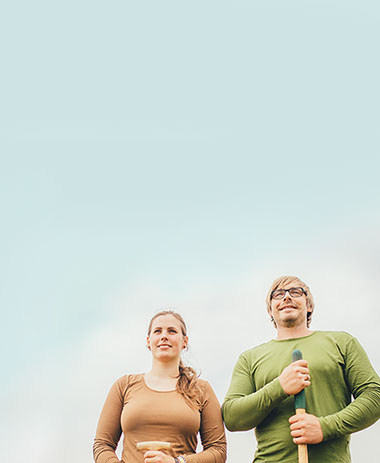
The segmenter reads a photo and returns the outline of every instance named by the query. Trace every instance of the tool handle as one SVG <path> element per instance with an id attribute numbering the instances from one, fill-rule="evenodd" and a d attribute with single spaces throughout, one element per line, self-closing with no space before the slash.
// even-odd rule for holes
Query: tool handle
<path id="1" fill-rule="evenodd" d="M 160 451 L 167 451 L 171 449 L 171 445 L 170 442 L 156 441 L 147 441 L 145 442 L 140 442 L 136 444 L 136 447 L 138 451 L 147 451 L 151 450 Z"/>
<path id="2" fill-rule="evenodd" d="M 295 410 L 297 415 L 301 414 L 306 412 L 305 390 L 304 389 L 295 395 Z M 298 444 L 298 459 L 299 463 L 308 463 L 308 457 L 307 444 Z M 292 353 L 292 362 L 302 359 L 302 354 L 299 349 L 295 349 Z"/>
<path id="3" fill-rule="evenodd" d="M 305 392 L 304 388 L 303 390 L 296 394 L 295 395 L 295 410 L 302 409 L 306 410 Z M 299 349 L 295 349 L 292 353 L 292 362 L 302 359 L 302 354 L 300 350 Z"/>
<path id="4" fill-rule="evenodd" d="M 298 447 L 298 462 L 301 463 L 308 463 L 308 457 L 307 444 L 299 444 Z"/>

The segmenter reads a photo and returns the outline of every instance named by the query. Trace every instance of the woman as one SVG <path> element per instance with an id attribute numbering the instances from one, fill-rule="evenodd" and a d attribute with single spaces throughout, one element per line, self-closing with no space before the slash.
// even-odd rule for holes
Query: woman
<path id="1" fill-rule="evenodd" d="M 180 315 L 172 311 L 161 311 L 152 318 L 148 327 L 147 346 L 152 352 L 152 368 L 148 373 L 126 375 L 115 382 L 109 393 L 100 416 L 94 444 L 94 458 L 96 463 L 120 463 L 115 451 L 122 432 L 124 436 L 122 458 L 122 463 L 224 463 L 226 458 L 226 441 L 219 403 L 211 387 L 206 381 L 198 379 L 196 373 L 192 368 L 184 366 L 181 359 L 181 353 L 188 345 L 187 329 L 184 321 Z M 171 453 L 153 450 L 142 453 L 137 451 L 136 444 L 143 441 L 165 441 L 171 443 Z M 200 434 L 203 451 L 196 453 L 198 431 Z"/>

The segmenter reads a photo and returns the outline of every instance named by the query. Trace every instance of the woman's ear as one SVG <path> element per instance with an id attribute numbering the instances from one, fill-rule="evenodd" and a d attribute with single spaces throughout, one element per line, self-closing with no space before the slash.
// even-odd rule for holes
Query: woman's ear
<path id="1" fill-rule="evenodd" d="M 150 341 L 150 337 L 148 336 L 146 341 L 146 345 L 149 350 L 151 350 Z"/>

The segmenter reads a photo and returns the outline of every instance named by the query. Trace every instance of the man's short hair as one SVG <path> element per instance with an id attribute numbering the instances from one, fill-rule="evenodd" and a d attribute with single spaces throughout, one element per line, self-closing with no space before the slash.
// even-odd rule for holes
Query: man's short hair
<path id="1" fill-rule="evenodd" d="M 271 307 L 271 299 L 272 301 L 271 295 L 273 291 L 294 282 L 296 287 L 301 287 L 305 290 L 306 294 L 306 302 L 307 308 L 311 311 L 307 313 L 307 327 L 310 326 L 312 314 L 314 310 L 315 305 L 313 297 L 309 287 L 299 278 L 295 276 L 290 276 L 282 276 L 276 279 L 272 284 L 267 295 L 266 300 L 268 314 Z"/>

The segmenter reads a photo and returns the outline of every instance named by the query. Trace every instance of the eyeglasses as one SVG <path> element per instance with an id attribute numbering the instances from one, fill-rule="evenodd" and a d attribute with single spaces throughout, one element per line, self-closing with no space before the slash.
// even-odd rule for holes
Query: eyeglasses
<path id="1" fill-rule="evenodd" d="M 304 294 L 307 295 L 307 293 L 304 289 L 300 287 L 295 287 L 297 288 L 283 289 L 279 289 L 272 291 L 271 295 L 271 299 L 283 299 L 287 292 L 292 297 L 296 298 L 300 297 Z"/>

